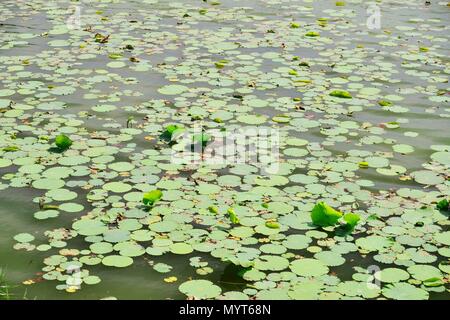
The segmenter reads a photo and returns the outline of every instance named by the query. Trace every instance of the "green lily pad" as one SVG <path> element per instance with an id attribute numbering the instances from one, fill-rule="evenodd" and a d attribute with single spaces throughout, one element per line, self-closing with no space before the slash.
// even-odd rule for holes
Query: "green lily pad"
<path id="1" fill-rule="evenodd" d="M 328 273 L 329 269 L 324 263 L 320 261 L 315 259 L 306 258 L 304 259 L 296 260 L 290 263 L 290 268 L 295 274 L 306 277 L 318 277 Z"/>
<path id="2" fill-rule="evenodd" d="M 132 263 L 133 265 L 133 259 L 129 257 L 122 256 L 116 255 L 113 255 L 103 258 L 102 263 L 107 266 L 117 267 L 118 268 L 122 268 L 130 266 Z"/>
<path id="3" fill-rule="evenodd" d="M 218 297 L 221 293 L 222 290 L 211 282 L 207 280 L 191 280 L 186 282 L 185 282 L 179 286 L 179 291 L 189 297 L 192 297 L 196 299 L 210 299 Z"/>
<path id="4" fill-rule="evenodd" d="M 398 282 L 400 283 L 391 284 L 385 287 L 382 291 L 383 295 L 388 298 L 398 300 L 427 300 L 429 296 L 428 292 L 422 289 L 416 287 L 410 284 L 406 283 Z"/>
<path id="5" fill-rule="evenodd" d="M 407 280 L 409 277 L 409 273 L 401 269 L 395 268 L 386 268 L 382 270 L 375 273 L 374 276 L 377 279 L 383 282 L 389 283 L 393 283 Z"/>
<path id="6" fill-rule="evenodd" d="M 14 236 L 14 240 L 21 243 L 27 243 L 32 241 L 36 238 L 34 236 L 28 233 L 21 233 Z"/>

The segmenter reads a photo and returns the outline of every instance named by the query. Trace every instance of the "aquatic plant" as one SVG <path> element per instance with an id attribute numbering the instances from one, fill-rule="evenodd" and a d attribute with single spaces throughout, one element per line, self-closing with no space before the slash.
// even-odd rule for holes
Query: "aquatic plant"
<path id="1" fill-rule="evenodd" d="M 446 20 L 445 2 L 424 13 L 421 1 L 392 0 L 382 6 L 397 20 L 383 19 L 382 32 L 368 31 L 365 19 L 354 19 L 367 2 L 358 0 L 341 7 L 332 2 L 311 10 L 311 1 L 280 1 L 248 2 L 244 11 L 237 0 L 220 6 L 209 0 L 200 6 L 185 1 L 165 6 L 161 0 L 123 1 L 100 1 L 97 9 L 83 10 L 81 29 L 67 28 L 67 13 L 49 2 L 4 0 L 0 9 L 2 20 L 8 27 L 0 32 L 2 47 L 0 70 L 0 146 L 1 192 L 6 200 L 1 216 L 23 229 L 9 236 L 17 253 L 11 255 L 6 245 L 1 246 L 3 255 L 43 257 L 25 269 L 41 275 L 44 286 L 25 280 L 35 293 L 45 289 L 48 297 L 76 294 L 76 298 L 103 298 L 105 293 L 127 299 L 131 288 L 135 294 L 148 298 L 147 282 L 123 281 L 119 291 L 111 280 L 115 268 L 131 268 L 118 276 L 129 278 L 145 272 L 150 282 L 159 281 L 161 287 L 151 292 L 150 298 L 180 298 L 180 293 L 191 299 L 430 299 L 448 297 L 449 253 L 448 209 L 450 146 L 447 141 L 449 111 Z M 248 128 L 258 132 L 238 139 L 232 148 L 220 148 L 220 138 L 231 139 L 234 131 Z M 245 270 L 237 285 L 227 285 L 223 267 L 229 265 L 234 276 L 241 266 Z M 53 141 L 61 133 L 75 140 L 64 152 Z M 203 132 L 187 142 L 180 135 L 201 124 Z M 243 155 L 258 144 L 257 158 L 242 161 L 229 158 Z M 275 141 L 275 149 L 265 145 L 258 134 L 269 130 L 268 140 Z M 405 7 L 423 14 L 420 20 L 402 13 Z M 375 274 L 367 269 L 367 260 L 381 268 Z M 79 278 L 65 271 L 71 266 L 80 268 Z M 20 11 L 20 26 L 8 26 Z M 379 280 L 379 287 L 367 286 L 367 278 Z M 212 152 L 197 153 L 199 146 Z M 35 22 L 50 18 L 36 28 Z M 84 290 L 101 282 L 97 289 Z M 213 162 L 221 155 L 226 161 Z"/>
<path id="2" fill-rule="evenodd" d="M 156 189 L 145 193 L 143 196 L 143 203 L 148 206 L 152 206 L 158 201 L 162 198 L 163 194 L 161 190 Z"/>
<path id="3" fill-rule="evenodd" d="M 11 298 L 10 287 L 7 283 L 6 280 L 6 273 L 4 269 L 2 268 L 0 268 L 0 300 L 8 300 Z"/>
<path id="4" fill-rule="evenodd" d="M 325 227 L 335 226 L 340 220 L 342 218 L 344 224 L 342 227 L 347 231 L 351 232 L 353 230 L 360 220 L 360 215 L 353 213 L 346 213 L 345 215 L 323 202 L 318 202 L 314 207 L 311 212 L 311 219 L 313 223 L 318 226 Z"/>
<path id="5" fill-rule="evenodd" d="M 342 90 L 335 90 L 330 93 L 330 96 L 342 98 L 349 99 L 353 98 L 352 97 L 352 96 L 348 91 Z"/>
<path id="6" fill-rule="evenodd" d="M 174 141 L 178 135 L 182 134 L 184 131 L 185 130 L 184 127 L 176 124 L 171 124 L 167 126 L 166 127 L 164 131 L 160 136 L 161 139 L 169 141 Z"/>
<path id="7" fill-rule="evenodd" d="M 65 150 L 69 148 L 72 144 L 73 143 L 71 139 L 67 136 L 63 134 L 59 134 L 55 139 L 55 145 L 61 150 Z"/>
<path id="8" fill-rule="evenodd" d="M 450 210 L 450 201 L 446 199 L 443 199 L 439 201 L 436 206 L 437 209 L 445 211 L 450 211 L 449 208 Z"/>
<path id="9" fill-rule="evenodd" d="M 235 224 L 239 224 L 240 221 L 234 209 L 233 208 L 229 208 L 227 211 L 228 216 L 231 222 L 231 223 Z"/>
<path id="10" fill-rule="evenodd" d="M 334 209 L 325 203 L 323 202 L 318 202 L 314 207 L 311 212 L 311 217 L 312 221 L 315 225 L 323 227 L 334 226 L 342 216 L 342 213 Z"/>

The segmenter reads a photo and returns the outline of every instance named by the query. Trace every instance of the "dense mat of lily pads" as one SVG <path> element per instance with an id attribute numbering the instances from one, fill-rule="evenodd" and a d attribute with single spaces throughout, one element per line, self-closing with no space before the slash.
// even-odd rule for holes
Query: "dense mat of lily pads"
<path id="1" fill-rule="evenodd" d="M 450 248 L 449 214 L 450 182 L 450 108 L 448 102 L 448 6 L 444 0 L 427 8 L 422 1 L 379 1 L 384 25 L 379 31 L 366 28 L 365 1 L 289 1 L 166 1 L 150 0 L 46 1 L 42 0 L 16 1 L 3 0 L 0 9 L 0 160 L 2 193 L 13 191 L 32 195 L 34 223 L 22 225 L 23 232 L 13 236 L 17 256 L 41 251 L 40 280 L 53 281 L 57 290 L 80 295 L 86 287 L 100 283 L 104 269 L 125 268 L 145 259 L 149 273 L 160 272 L 166 275 L 160 286 L 174 286 L 189 299 L 412 299 L 449 298 Z M 224 134 L 241 126 L 269 127 L 280 131 L 280 170 L 264 176 L 253 163 L 214 165 L 189 165 L 171 163 L 171 149 L 177 146 L 162 138 L 165 133 L 172 134 L 177 127 L 189 128 L 200 122 L 205 129 L 221 129 Z M 212 261 L 234 265 L 241 285 L 231 291 L 207 277 L 215 271 Z M 185 256 L 181 261 L 195 269 L 195 276 L 173 273 L 170 256 Z M 81 28 L 70 28 L 67 23 L 72 3 L 81 6 Z M 31 273 L 23 276 L 25 285 L 40 286 Z M 417 12 L 427 11 L 433 17 L 425 21 Z M 15 23 L 30 27 L 16 33 Z M 417 117 L 431 125 L 424 131 Z M 423 133 L 429 132 L 431 141 L 422 139 Z"/>

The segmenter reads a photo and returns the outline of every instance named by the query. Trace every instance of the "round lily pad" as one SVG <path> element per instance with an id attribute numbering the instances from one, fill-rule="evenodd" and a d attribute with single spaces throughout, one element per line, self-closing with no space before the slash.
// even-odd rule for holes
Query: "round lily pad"
<path id="1" fill-rule="evenodd" d="M 315 259 L 305 258 L 306 259 L 301 259 L 291 262 L 290 267 L 291 270 L 298 275 L 306 277 L 317 277 L 328 273 L 329 269 L 324 263 L 320 261 Z"/>
<path id="2" fill-rule="evenodd" d="M 133 258 L 117 255 L 112 255 L 104 258 L 103 257 L 102 263 L 107 266 L 117 267 L 118 268 L 122 268 L 130 266 L 133 262 Z"/>
<path id="3" fill-rule="evenodd" d="M 191 280 L 185 282 L 179 286 L 179 290 L 187 296 L 192 297 L 196 299 L 210 299 L 215 298 L 220 295 L 222 290 L 218 286 L 214 285 L 211 281 L 205 280 Z"/>
<path id="4" fill-rule="evenodd" d="M 375 278 L 383 282 L 390 283 L 398 282 L 406 280 L 409 278 L 409 273 L 401 269 L 395 268 L 386 268 L 380 271 L 379 271 L 374 274 Z"/>

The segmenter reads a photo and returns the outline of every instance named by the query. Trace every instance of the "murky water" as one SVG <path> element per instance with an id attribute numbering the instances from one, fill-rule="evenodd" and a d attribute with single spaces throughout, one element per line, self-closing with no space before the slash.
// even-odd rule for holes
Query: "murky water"
<path id="1" fill-rule="evenodd" d="M 305 174 L 314 169 L 307 161 L 343 161 L 360 155 L 348 155 L 349 150 L 363 150 L 389 159 L 389 167 L 377 163 L 354 176 L 334 167 L 328 170 L 340 172 L 336 181 L 318 182 L 328 186 L 343 181 L 367 180 L 372 182 L 360 184 L 370 193 L 371 213 L 375 213 L 384 196 L 386 201 L 401 202 L 396 210 L 421 207 L 415 197 L 393 200 L 386 195 L 401 188 L 436 192 L 429 198 L 448 196 L 449 163 L 442 161 L 426 168 L 447 180 L 428 184 L 418 183 L 409 174 L 423 169 L 433 153 L 450 151 L 450 107 L 448 103 L 449 48 L 448 43 L 450 8 L 441 0 L 425 6 L 425 1 L 384 1 L 379 4 L 381 28 L 369 29 L 366 25 L 369 3 L 365 1 L 345 1 L 345 6 L 336 6 L 335 1 L 222 1 L 218 4 L 199 1 L 81 1 L 77 4 L 67 1 L 15 1 L 3 0 L 0 7 L 0 99 L 9 99 L 21 107 L 22 112 L 4 111 L 0 117 L 2 148 L 12 144 L 7 136 L 14 132 L 19 139 L 63 132 L 83 141 L 106 132 L 106 145 L 118 148 L 113 161 L 141 161 L 136 155 L 153 148 L 156 142 L 147 137 L 158 137 L 163 125 L 173 121 L 185 123 L 203 107 L 208 128 L 220 127 L 211 114 L 223 110 L 233 115 L 224 123 L 239 126 L 239 115 L 246 113 L 266 116 L 265 125 L 280 129 L 283 134 L 307 140 L 311 146 L 320 145 L 333 156 L 308 155 L 305 163 L 296 162 L 292 174 Z M 86 286 L 72 294 L 55 289 L 56 281 L 41 281 L 43 260 L 61 249 L 53 247 L 49 252 L 14 250 L 14 236 L 24 232 L 32 234 L 39 243 L 46 243 L 45 231 L 63 227 L 70 229 L 73 221 L 98 206 L 85 198 L 90 189 L 74 183 L 69 187 L 79 195 L 72 202 L 84 205 L 83 212 L 61 213 L 56 219 L 36 220 L 32 214 L 38 210 L 37 199 L 46 192 L 29 186 L 10 187 L 8 174 L 19 171 L 19 165 L 0 167 L 4 187 L 0 195 L 0 267 L 4 268 L 15 295 L 33 299 L 97 299 L 112 296 L 122 299 L 184 299 L 177 286 L 189 278 L 209 280 L 226 291 L 242 291 L 248 283 L 236 276 L 236 267 L 204 252 L 195 251 L 191 254 L 136 257 L 132 265 L 124 269 L 106 267 L 101 264 L 89 266 L 89 272 L 102 278 L 99 284 Z M 363 256 L 352 252 L 344 255 L 347 263 L 331 269 L 343 281 L 352 280 L 353 266 L 366 267 L 375 263 L 373 252 Z M 346 191 L 337 198 L 331 191 L 311 197 L 316 200 L 328 199 L 331 204 L 348 208 L 357 201 L 364 209 L 365 197 L 357 198 L 357 192 Z M 130 175 L 103 177 L 93 174 L 72 180 L 90 182 L 96 189 L 106 182 L 124 180 Z M 348 90 L 353 96 L 352 102 L 317 98 L 335 88 Z M 200 277 L 189 263 L 189 257 L 201 256 L 214 271 Z M 158 89 L 172 83 L 180 83 L 191 90 L 180 96 L 163 94 Z M 66 22 L 71 12 L 80 9 L 80 29 L 67 29 Z M 149 261 L 166 263 L 174 267 L 170 273 L 157 273 L 149 265 Z M 69 240 L 70 248 L 87 249 L 89 245 L 80 236 Z M 39 140 L 36 149 L 24 142 L 24 152 L 40 152 L 45 160 L 46 154 Z M 124 132 L 125 124 L 131 116 L 141 133 Z M 155 173 L 158 178 L 184 176 L 174 169 Z M 282 113 L 291 116 L 290 125 L 269 120 Z M 48 101 L 64 102 L 64 108 L 39 107 Z M 226 65 L 217 76 L 213 62 L 226 59 Z M 448 256 L 436 255 L 436 260 L 428 262 L 435 267 L 448 260 Z M 445 292 L 430 292 L 430 299 L 449 299 Z M 250 108 L 251 100 L 267 100 L 267 106 Z M 237 93 L 252 96 L 243 103 L 232 95 Z M 162 279 L 175 274 L 179 280 L 172 285 Z M 291 98 L 302 97 L 302 109 L 297 109 Z M 392 152 L 395 145 L 407 145 L 406 152 Z M 392 105 L 382 108 L 376 101 L 390 100 Z M 289 229 L 286 234 L 304 234 L 305 230 Z M 448 231 L 448 223 L 439 221 L 441 232 Z M 307 31 L 319 31 L 321 36 L 303 36 Z M 309 63 L 307 69 L 300 68 L 296 59 Z M 81 120 L 82 124 L 63 124 L 70 119 Z M 113 105 L 112 110 L 94 108 L 98 105 Z M 318 124 L 307 125 L 297 119 L 307 119 Z M 295 253 L 311 258 L 313 253 L 304 251 Z M 37 283 L 30 285 L 21 284 L 28 279 L 35 279 Z M 294 86 L 281 79 L 300 80 Z M 242 191 L 249 190 L 251 183 L 243 182 Z M 229 167 L 224 167 L 218 175 L 229 174 Z M 407 234 L 428 239 L 426 235 L 415 235 L 411 228 Z M 121 199 L 110 203 L 129 206 Z M 116 51 L 121 53 L 119 60 L 111 57 Z M 61 92 L 51 92 L 57 86 L 64 86 Z M 164 101 L 173 108 L 160 109 Z M 291 181 L 282 188 L 300 185 Z M 226 102 L 226 106 L 211 103 L 218 100 Z M 377 167 L 392 170 L 380 174 Z M 29 179 L 39 179 L 40 170 L 35 177 L 31 172 Z M 328 18 L 325 24 L 318 23 L 318 18 Z M 286 75 L 295 66 L 299 72 Z M 367 227 L 355 239 L 366 235 Z M 33 154 L 18 154 L 17 157 L 29 157 Z M 133 49 L 123 50 L 131 42 Z M 14 89 L 12 95 L 2 89 Z M 93 41 L 97 33 L 101 42 Z M 3 158 L 14 158 L 3 152 Z M 287 201 L 283 194 L 278 201 Z M 434 255 L 437 249 L 426 251 Z M 387 262 L 383 267 L 395 265 Z"/>

